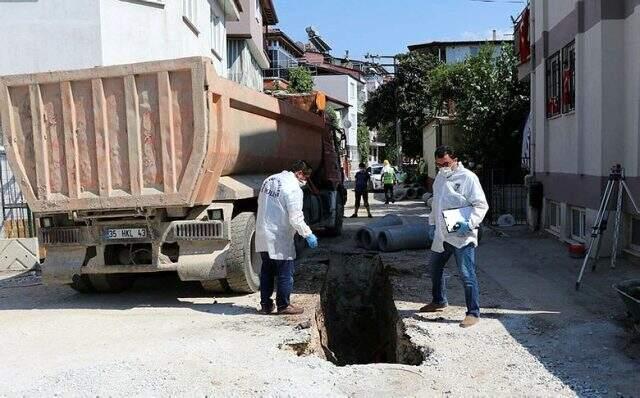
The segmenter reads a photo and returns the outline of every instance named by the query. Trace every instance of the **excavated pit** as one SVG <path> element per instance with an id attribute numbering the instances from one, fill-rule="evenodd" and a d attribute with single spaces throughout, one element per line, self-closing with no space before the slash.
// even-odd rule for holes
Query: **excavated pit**
<path id="1" fill-rule="evenodd" d="M 321 291 L 320 302 L 316 315 L 319 341 L 326 359 L 340 366 L 357 364 L 392 363 L 410 365 L 420 365 L 424 360 L 424 353 L 413 344 L 407 335 L 402 321 L 395 306 L 392 287 L 386 271 L 379 256 L 371 254 L 342 254 L 331 257 L 324 284 Z"/>

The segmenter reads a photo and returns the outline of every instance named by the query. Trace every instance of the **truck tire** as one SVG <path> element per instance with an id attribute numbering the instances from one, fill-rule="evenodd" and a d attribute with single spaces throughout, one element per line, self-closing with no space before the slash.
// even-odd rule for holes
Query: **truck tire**
<path id="1" fill-rule="evenodd" d="M 343 224 L 344 212 L 344 198 L 343 193 L 339 192 L 336 199 L 337 203 L 336 204 L 336 217 L 334 227 L 328 228 L 326 230 L 327 234 L 332 237 L 337 237 L 342 235 Z"/>
<path id="2" fill-rule="evenodd" d="M 237 215 L 231 222 L 231 242 L 226 262 L 227 272 L 227 276 L 226 280 L 231 290 L 237 293 L 253 293 L 258 291 L 260 287 L 260 273 L 262 262 L 261 258 L 255 251 L 255 214 L 252 212 L 244 212 Z"/>
<path id="3" fill-rule="evenodd" d="M 118 293 L 130 288 L 135 280 L 134 276 L 126 274 L 121 275 L 117 274 L 88 274 L 88 279 L 96 292 L 101 293 Z"/>
<path id="4" fill-rule="evenodd" d="M 87 275 L 74 275 L 72 283 L 68 286 L 80 293 L 87 294 L 96 292 Z"/>
<path id="5" fill-rule="evenodd" d="M 220 280 L 206 281 L 201 281 L 201 285 L 206 292 L 213 293 L 224 294 L 231 293 L 231 290 L 225 278 Z"/>

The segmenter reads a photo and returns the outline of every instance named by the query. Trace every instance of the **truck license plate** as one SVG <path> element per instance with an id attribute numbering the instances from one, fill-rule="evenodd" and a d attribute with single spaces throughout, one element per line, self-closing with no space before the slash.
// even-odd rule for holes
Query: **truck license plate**
<path id="1" fill-rule="evenodd" d="M 109 240 L 130 239 L 142 239 L 147 237 L 147 228 L 126 228 L 124 229 L 108 229 L 104 230 L 104 238 Z"/>

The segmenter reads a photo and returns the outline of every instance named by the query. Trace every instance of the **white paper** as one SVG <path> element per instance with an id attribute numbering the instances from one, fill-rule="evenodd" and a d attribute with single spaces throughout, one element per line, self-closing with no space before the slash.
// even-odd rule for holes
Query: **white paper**
<path id="1" fill-rule="evenodd" d="M 470 219 L 470 217 L 474 209 L 471 205 L 467 207 L 445 210 L 442 211 L 443 215 L 446 225 L 448 233 L 455 232 L 454 227 L 456 223 L 465 221 Z"/>

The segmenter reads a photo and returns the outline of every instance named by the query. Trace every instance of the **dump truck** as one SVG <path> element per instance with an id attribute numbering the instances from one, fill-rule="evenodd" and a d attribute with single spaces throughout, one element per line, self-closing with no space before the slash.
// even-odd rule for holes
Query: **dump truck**
<path id="1" fill-rule="evenodd" d="M 246 293 L 258 291 L 261 261 L 254 244 L 257 197 L 266 176 L 285 170 L 296 160 L 304 159 L 315 169 L 304 195 L 304 215 L 310 227 L 335 235 L 340 235 L 346 194 L 335 132 L 329 128 L 321 111 L 304 110 L 293 101 L 282 100 L 239 85 L 217 75 L 210 60 L 198 57 L 77 70 L 0 77 L 0 118 L 9 163 L 37 223 L 39 243 L 47 252 L 41 267 L 45 284 L 67 284 L 81 292 L 115 292 L 128 288 L 138 274 L 154 272 L 176 272 L 182 281 L 199 281 L 208 289 Z"/>

